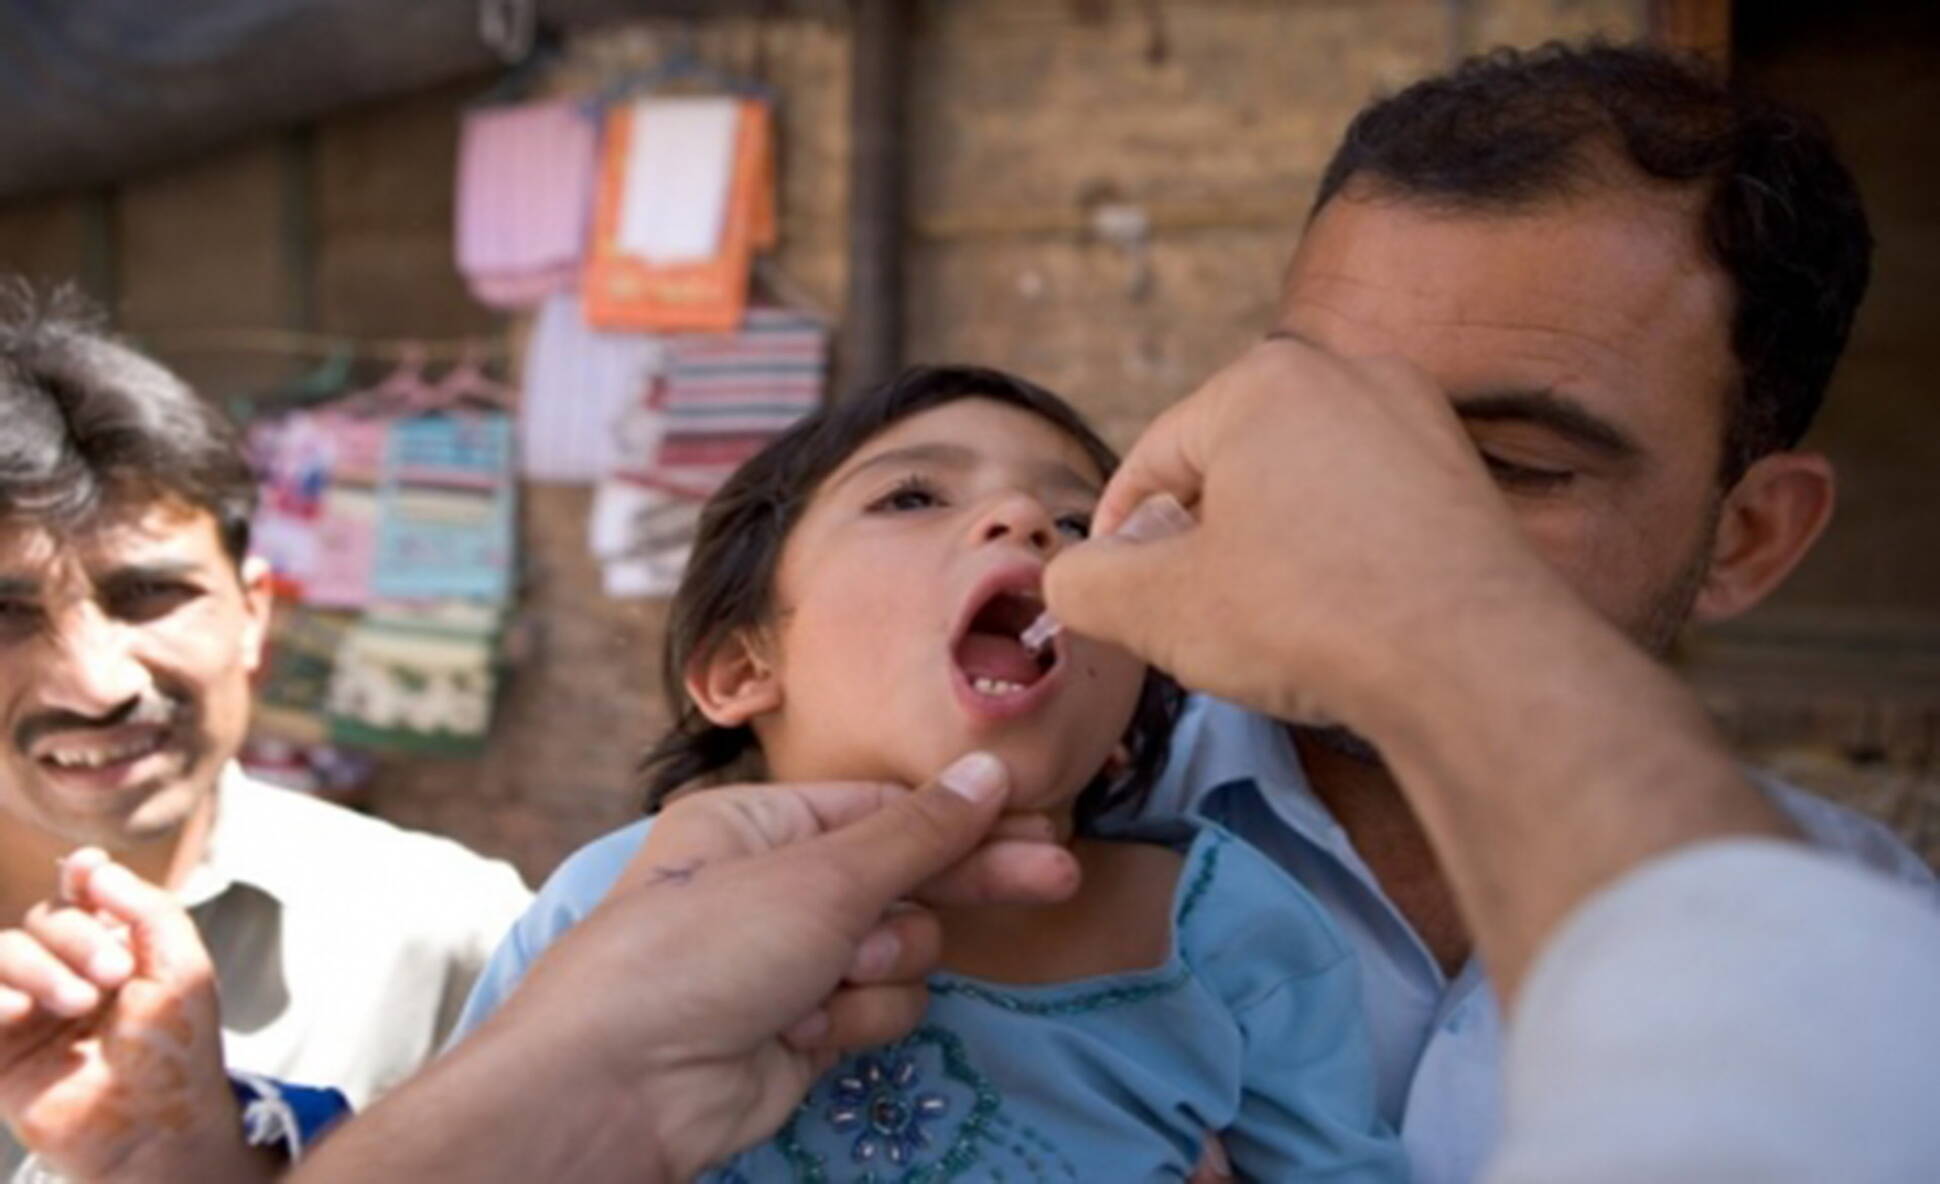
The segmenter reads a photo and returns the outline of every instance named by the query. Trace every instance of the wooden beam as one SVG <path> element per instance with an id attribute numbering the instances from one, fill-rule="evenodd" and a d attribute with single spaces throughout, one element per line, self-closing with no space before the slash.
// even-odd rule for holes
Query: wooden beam
<path id="1" fill-rule="evenodd" d="M 189 157 L 261 131 L 307 122 L 336 110 L 471 77 L 487 78 L 501 64 L 478 34 L 478 0 L 200 0 L 197 20 L 170 22 L 151 0 L 90 0 L 86 3 L 0 3 L 0 43 L 7 51 L 8 86 L 0 97 L 0 198 L 100 184 Z M 802 0 L 682 0 L 544 0 L 538 19 L 560 30 L 658 17 L 706 17 L 799 10 Z"/>
<path id="2" fill-rule="evenodd" d="M 903 331 L 903 267 L 905 158 L 903 68 L 907 52 L 908 0 L 856 0 L 853 25 L 850 103 L 851 149 L 849 209 L 849 274 L 842 387 L 849 388 L 891 377 L 902 365 Z"/>

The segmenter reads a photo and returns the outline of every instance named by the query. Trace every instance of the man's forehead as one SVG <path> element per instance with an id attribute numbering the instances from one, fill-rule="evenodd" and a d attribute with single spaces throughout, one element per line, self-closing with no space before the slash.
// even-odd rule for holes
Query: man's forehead
<path id="1" fill-rule="evenodd" d="M 223 559 L 219 530 L 211 513 L 170 498 L 156 501 L 111 504 L 73 527 L 50 524 L 23 517 L 0 518 L 0 576 L 15 578 L 47 577 L 62 568 L 94 577 L 122 567 L 165 562 L 174 565 L 214 562 Z"/>
<path id="2" fill-rule="evenodd" d="M 1280 325 L 1349 354 L 1397 353 L 1422 366 L 1456 394 L 1557 390 L 1608 413 L 1643 410 L 1646 403 L 1681 416 L 1686 406 L 1721 415 L 1723 399 L 1698 397 L 1727 389 L 1736 365 L 1730 349 L 1731 288 L 1723 272 L 1703 257 L 1684 194 L 1643 188 L 1595 190 L 1514 212 L 1460 212 L 1401 198 L 1345 196 L 1329 203 L 1316 218 L 1289 268 Z"/>

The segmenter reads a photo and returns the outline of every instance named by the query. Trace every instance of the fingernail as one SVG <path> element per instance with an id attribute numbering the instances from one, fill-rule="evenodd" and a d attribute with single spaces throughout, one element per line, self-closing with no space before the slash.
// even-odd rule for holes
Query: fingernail
<path id="1" fill-rule="evenodd" d="M 128 895 L 134 890 L 138 880 L 134 873 L 121 865 L 110 862 L 100 867 L 93 872 L 90 882 L 91 893 L 96 899 L 125 901 Z"/>
<path id="2" fill-rule="evenodd" d="M 1162 492 L 1149 496 L 1130 513 L 1114 533 L 1112 537 L 1138 542 L 1154 540 L 1186 531 L 1196 524 L 1192 515 L 1174 495 Z"/>
<path id="3" fill-rule="evenodd" d="M 133 972 L 133 959 L 127 951 L 118 947 L 109 947 L 99 951 L 89 960 L 89 977 L 102 986 L 117 986 Z"/>
<path id="4" fill-rule="evenodd" d="M 972 802 L 986 801 L 1003 793 L 1007 779 L 1005 767 L 995 756 L 984 752 L 972 752 L 960 758 L 944 770 L 939 779 L 943 787 Z"/>
<path id="5" fill-rule="evenodd" d="M 886 976 L 893 967 L 902 950 L 902 942 L 893 932 L 880 931 L 870 935 L 859 945 L 854 964 L 855 976 L 860 980 L 873 981 Z"/>
<path id="6" fill-rule="evenodd" d="M 8 988 L 0 988 L 0 1023 L 10 1023 L 23 1018 L 32 1012 L 35 1003 L 30 997 Z"/>
<path id="7" fill-rule="evenodd" d="M 94 1009 L 100 1001 L 100 993 L 88 984 L 76 982 L 64 982 L 54 990 L 54 1011 L 70 1017 L 80 1016 Z"/>
<path id="8" fill-rule="evenodd" d="M 96 847 L 82 847 L 56 859 L 56 895 L 59 900 L 68 904 L 79 904 L 80 880 L 90 871 L 108 862 L 110 858 L 105 851 Z"/>

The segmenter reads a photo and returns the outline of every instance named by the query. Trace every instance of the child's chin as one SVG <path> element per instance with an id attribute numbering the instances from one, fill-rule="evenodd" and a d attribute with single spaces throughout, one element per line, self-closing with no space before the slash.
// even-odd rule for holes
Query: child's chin
<path id="1" fill-rule="evenodd" d="M 1069 806 L 1083 788 L 1084 779 L 1072 784 L 1072 776 L 1062 763 L 1046 754 L 1041 746 L 1025 743 L 991 743 L 984 747 L 1003 761 L 1011 776 L 1011 792 L 1007 808 L 1011 810 L 1052 810 Z"/>

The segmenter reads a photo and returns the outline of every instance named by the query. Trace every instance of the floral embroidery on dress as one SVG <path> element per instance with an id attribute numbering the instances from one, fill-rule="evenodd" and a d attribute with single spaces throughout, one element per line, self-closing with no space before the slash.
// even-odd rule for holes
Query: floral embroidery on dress
<path id="1" fill-rule="evenodd" d="M 856 1061 L 852 1070 L 834 1078 L 831 1102 L 823 1116 L 832 1128 L 841 1133 L 858 1132 L 851 1148 L 851 1160 L 862 1166 L 880 1159 L 901 1167 L 934 1144 L 926 1126 L 949 1112 L 949 1100 L 935 1092 L 918 1092 L 923 1081 L 915 1059 L 898 1051 L 886 1056 L 863 1056 Z"/>
<path id="2" fill-rule="evenodd" d="M 1036 1131 L 1018 1127 L 1002 1113 L 1001 1099 L 992 1083 L 973 1067 L 958 1035 L 934 1024 L 923 1026 L 896 1044 L 853 1057 L 826 1076 L 777 1134 L 774 1145 L 788 1165 L 792 1178 L 805 1184 L 940 1184 L 949 1180 L 1072 1181 L 1077 1177 L 1068 1160 Z"/>

